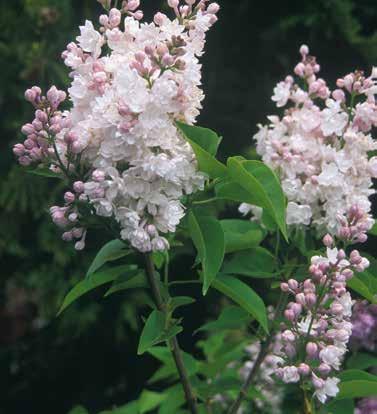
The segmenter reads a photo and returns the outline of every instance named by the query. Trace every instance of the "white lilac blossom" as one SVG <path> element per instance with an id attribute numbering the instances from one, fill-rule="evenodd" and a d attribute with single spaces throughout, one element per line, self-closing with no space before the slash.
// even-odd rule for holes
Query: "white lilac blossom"
<path id="1" fill-rule="evenodd" d="M 254 402 L 259 409 L 277 414 L 282 413 L 283 389 L 278 385 L 274 376 L 276 369 L 285 361 L 280 357 L 273 354 L 273 349 L 280 347 L 275 340 L 272 346 L 271 352 L 263 361 L 258 372 L 258 376 L 255 382 L 255 387 L 263 398 L 256 398 Z M 243 365 L 240 371 L 241 377 L 245 380 L 251 371 L 260 352 L 261 346 L 260 342 L 258 341 L 246 347 L 246 352 L 249 360 Z"/>
<path id="2" fill-rule="evenodd" d="M 293 296 L 293 301 L 289 302 L 284 312 L 284 321 L 275 339 L 275 344 L 271 355 L 276 358 L 280 358 L 276 372 L 277 377 L 285 383 L 302 383 L 313 390 L 313 394 L 321 403 L 325 403 L 328 398 L 337 396 L 339 379 L 334 374 L 341 367 L 352 331 L 352 325 L 351 321 L 353 301 L 350 294 L 346 288 L 346 283 L 353 275 L 353 271 L 361 271 L 369 266 L 368 260 L 361 257 L 358 251 L 353 250 L 347 258 L 345 252 L 334 247 L 334 240 L 328 233 L 323 241 L 327 248 L 325 256 L 313 256 L 309 270 L 310 277 L 301 282 L 291 279 L 281 284 L 282 291 Z"/>
<path id="3" fill-rule="evenodd" d="M 315 57 L 309 55 L 308 47 L 304 45 L 300 50 L 302 61 L 293 69 L 298 81 L 290 75 L 276 86 L 272 99 L 278 107 L 286 107 L 282 117 L 274 115 L 268 117 L 269 124 L 265 126 L 259 125 L 259 131 L 254 137 L 257 143 L 257 151 L 265 163 L 277 172 L 281 179 L 283 189 L 288 199 L 287 214 L 287 225 L 313 225 L 322 234 L 329 232 L 335 235 L 343 225 L 339 223 L 339 217 L 345 217 L 350 214 L 350 209 L 358 209 L 358 214 L 364 217 L 361 231 L 354 235 L 354 241 L 364 241 L 366 231 L 374 224 L 369 214 L 371 206 L 369 196 L 375 192 L 372 188 L 372 178 L 377 178 L 377 158 L 368 156 L 370 152 L 377 149 L 377 143 L 372 139 L 371 129 L 377 126 L 377 108 L 375 97 L 377 92 L 376 79 L 377 71 L 374 69 L 368 78 L 360 70 L 337 80 L 337 89 L 330 91 L 325 81 L 317 76 L 320 69 Z M 250 211 L 247 205 L 242 205 L 241 212 L 245 213 Z"/>
<path id="4" fill-rule="evenodd" d="M 123 1 L 121 10 L 112 7 L 107 15 L 100 16 L 101 29 L 97 30 L 89 20 L 80 29 L 81 33 L 62 55 L 65 63 L 71 70 L 72 83 L 68 91 L 72 106 L 69 111 L 57 112 L 57 108 L 66 95 L 53 87 L 42 100 L 40 88 L 35 87 L 27 91 L 26 97 L 37 109 L 35 121 L 22 127 L 28 137 L 24 144 L 15 145 L 14 151 L 22 165 L 43 163 L 56 171 L 65 172 L 76 186 L 66 198 L 64 207 L 50 209 L 54 222 L 66 230 L 63 239 L 76 239 L 80 229 L 80 240 L 75 247 L 83 249 L 85 232 L 80 225 L 80 213 L 77 209 L 77 203 L 88 203 L 93 214 L 114 219 L 120 227 L 120 236 L 139 251 L 164 250 L 169 247 L 165 234 L 174 232 L 185 212 L 180 200 L 182 196 L 203 188 L 206 176 L 198 171 L 196 159 L 189 145 L 178 132 L 175 121 L 193 124 L 198 116 L 204 95 L 201 89 L 201 66 L 198 58 L 203 54 L 206 32 L 216 21 L 219 7 L 216 3 L 208 4 L 208 0 L 190 1 L 182 5 L 178 0 L 168 2 L 176 16 L 172 21 L 166 14 L 156 13 L 153 23 L 139 23 L 143 15 L 136 0 Z M 100 0 L 105 7 L 111 8 L 111 1 Z"/>

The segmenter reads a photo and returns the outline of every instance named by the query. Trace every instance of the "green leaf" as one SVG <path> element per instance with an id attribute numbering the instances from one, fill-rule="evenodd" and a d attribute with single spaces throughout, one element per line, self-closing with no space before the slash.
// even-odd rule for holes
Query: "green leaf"
<path id="1" fill-rule="evenodd" d="M 163 366 L 152 376 L 148 382 L 152 383 L 156 382 L 160 380 L 164 380 L 173 377 L 178 377 L 176 366 L 170 350 L 167 347 L 157 346 L 151 347 L 147 352 L 157 359 L 162 362 Z M 199 365 L 195 358 L 189 354 L 181 350 L 183 360 L 189 377 L 195 375 L 198 371 Z"/>
<path id="2" fill-rule="evenodd" d="M 63 179 L 63 178 L 62 174 L 53 172 L 53 171 L 48 168 L 38 168 L 36 169 L 26 169 L 26 172 L 33 175 L 41 176 L 49 178 L 54 178 Z"/>
<path id="3" fill-rule="evenodd" d="M 274 219 L 286 240 L 288 240 L 286 224 L 286 200 L 279 181 L 274 172 L 263 163 L 259 161 L 243 161 L 235 157 L 230 157 L 227 164 L 229 172 L 233 180 L 237 182 L 242 188 L 248 192 L 248 196 L 245 202 L 259 206 L 266 210 Z"/>
<path id="4" fill-rule="evenodd" d="M 225 245 L 224 234 L 220 222 L 214 218 L 209 216 L 196 216 L 194 212 L 190 211 L 188 218 L 189 228 L 190 235 L 196 248 L 202 265 L 203 275 L 203 294 L 206 294 L 210 286 L 220 269 L 222 264 L 225 252 Z"/>
<path id="5" fill-rule="evenodd" d="M 355 274 L 352 278 L 347 281 L 347 286 L 354 291 L 372 303 L 377 303 L 377 297 L 376 293 L 372 293 L 368 285 L 369 285 L 369 277 L 370 277 L 367 272 L 363 272 L 363 274 Z"/>
<path id="6" fill-rule="evenodd" d="M 271 278 L 275 276 L 276 266 L 277 266 L 275 257 L 267 250 L 261 247 L 256 247 L 256 248 L 239 252 L 233 255 L 231 259 L 225 262 L 222 269 L 222 273 L 242 275 L 257 278 Z"/>
<path id="7" fill-rule="evenodd" d="M 165 394 L 158 393 L 147 390 L 144 390 L 141 395 L 139 399 L 139 412 L 140 414 L 144 414 L 151 411 L 155 409 L 165 400 L 166 396 Z"/>
<path id="8" fill-rule="evenodd" d="M 131 265 L 124 265 L 116 267 L 102 270 L 96 273 L 92 274 L 90 278 L 87 278 L 81 281 L 75 286 L 71 290 L 65 297 L 62 305 L 58 313 L 58 315 L 62 313 L 67 307 L 83 295 L 100 286 L 111 282 L 118 278 L 121 275 L 129 271 Z"/>
<path id="9" fill-rule="evenodd" d="M 190 144 L 196 156 L 198 162 L 199 170 L 206 173 L 210 178 L 227 177 L 227 170 L 226 166 L 216 159 L 215 156 L 220 140 L 216 133 L 208 129 L 176 122 L 177 126 L 185 140 Z"/>
<path id="10" fill-rule="evenodd" d="M 172 311 L 178 308 L 179 307 L 189 305 L 195 302 L 195 299 L 191 297 L 183 296 L 176 296 L 178 297 L 173 297 L 169 302 L 169 307 Z"/>
<path id="11" fill-rule="evenodd" d="M 200 327 L 197 331 L 212 331 L 225 330 L 238 329 L 247 326 L 248 322 L 251 320 L 249 312 L 245 311 L 244 309 L 237 306 L 229 306 L 224 308 L 217 320 L 209 322 Z"/>
<path id="12" fill-rule="evenodd" d="M 149 286 L 147 280 L 145 273 L 139 269 L 135 269 L 122 277 L 114 281 L 114 282 L 107 292 L 105 293 L 104 297 L 107 297 L 115 293 L 126 290 L 140 288 L 144 288 Z"/>
<path id="13" fill-rule="evenodd" d="M 363 371 L 354 369 L 355 370 L 350 370 L 344 371 L 339 375 L 341 382 L 339 385 L 339 392 L 337 396 L 336 395 L 336 400 L 340 400 L 344 399 L 368 397 L 377 395 L 377 376 L 368 373 Z"/>
<path id="14" fill-rule="evenodd" d="M 161 342 L 166 341 L 170 339 L 175 336 L 182 331 L 182 327 L 178 325 L 173 325 L 166 329 L 165 324 L 166 320 L 164 314 L 158 310 L 154 310 L 149 316 L 146 322 L 141 335 L 138 348 L 138 355 L 142 354 L 155 345 Z"/>
<path id="15" fill-rule="evenodd" d="M 189 125 L 181 122 L 176 122 L 177 126 L 182 134 L 187 138 L 191 140 L 197 144 L 212 156 L 216 156 L 216 155 L 221 139 L 215 132 L 207 128 L 197 126 L 193 125 Z"/>
<path id="16" fill-rule="evenodd" d="M 371 354 L 360 352 L 358 352 L 350 357 L 347 361 L 347 368 L 351 368 L 349 369 L 355 368 L 362 369 L 360 370 L 367 369 L 373 367 L 377 367 L 377 356 Z"/>
<path id="17" fill-rule="evenodd" d="M 268 333 L 268 323 L 266 307 L 263 301 L 253 289 L 238 279 L 227 275 L 219 275 L 212 283 L 213 287 L 230 298 L 248 312 L 260 323 L 264 330 Z"/>
<path id="18" fill-rule="evenodd" d="M 185 398 L 181 383 L 179 383 L 169 388 L 167 391 L 165 400 L 162 403 L 159 409 L 158 414 L 169 414 L 176 413 L 178 408 L 179 408 L 185 404 Z"/>
<path id="19" fill-rule="evenodd" d="M 107 262 L 116 260 L 129 254 L 129 250 L 125 250 L 127 245 L 122 241 L 118 239 L 116 239 L 109 242 L 102 247 L 97 254 L 88 270 L 87 277 L 95 272 Z"/>
<path id="20" fill-rule="evenodd" d="M 354 414 L 355 407 L 354 402 L 352 399 L 346 399 L 342 400 L 335 400 L 328 403 L 326 408 L 325 409 L 327 414 Z"/>
<path id="21" fill-rule="evenodd" d="M 258 246 L 265 236 L 265 232 L 264 232 L 259 224 L 255 222 L 248 220 L 229 219 L 227 220 L 221 220 L 220 223 L 223 229 L 225 237 L 225 252 L 228 253 L 246 249 Z"/>

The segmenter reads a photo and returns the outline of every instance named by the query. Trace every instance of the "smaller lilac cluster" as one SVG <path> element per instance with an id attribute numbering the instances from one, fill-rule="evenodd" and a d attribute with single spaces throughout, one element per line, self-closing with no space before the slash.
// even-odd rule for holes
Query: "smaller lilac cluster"
<path id="1" fill-rule="evenodd" d="M 53 145 L 55 135 L 59 133 L 62 129 L 68 127 L 68 121 L 64 118 L 59 110 L 60 104 L 66 100 L 66 92 L 58 90 L 54 85 L 50 88 L 44 97 L 40 88 L 35 86 L 25 92 L 25 99 L 31 103 L 36 110 L 34 120 L 30 123 L 24 124 L 21 130 L 26 137 L 25 142 L 16 144 L 13 148 L 13 152 L 22 166 L 28 166 L 45 162 L 47 163 L 52 162 L 58 167 L 57 157 L 58 159 L 57 149 Z"/>
<path id="2" fill-rule="evenodd" d="M 374 221 L 371 215 L 367 213 L 361 208 L 357 205 L 353 205 L 348 211 L 346 215 L 338 215 L 338 221 L 340 225 L 338 232 L 338 237 L 343 240 L 349 243 L 365 243 L 368 237 L 367 232 L 373 227 Z"/>
<path id="3" fill-rule="evenodd" d="M 80 219 L 82 216 L 79 209 L 80 203 L 87 203 L 87 197 L 84 193 L 84 183 L 80 181 L 73 182 L 73 191 L 65 191 L 64 198 L 65 203 L 63 207 L 57 206 L 52 206 L 50 209 L 50 214 L 55 225 L 64 230 L 62 235 L 62 239 L 67 242 L 75 241 L 75 250 L 82 250 L 85 248 L 86 230 L 80 223 Z"/>
<path id="4" fill-rule="evenodd" d="M 377 397 L 373 397 L 369 398 L 365 398 L 359 401 L 359 402 L 355 411 L 355 414 L 377 414 Z"/>
<path id="5" fill-rule="evenodd" d="M 352 347 L 357 348 L 363 348 L 369 351 L 375 351 L 377 348 L 377 304 L 370 304 L 365 300 L 356 302 L 353 309 L 352 322 L 353 326 L 352 330 L 351 343 Z"/>
<path id="6" fill-rule="evenodd" d="M 352 325 L 351 320 L 353 301 L 350 294 L 346 288 L 346 281 L 353 277 L 354 271 L 361 271 L 369 266 L 368 260 L 360 256 L 358 250 L 353 250 L 348 258 L 344 250 L 334 247 L 334 240 L 330 235 L 326 235 L 322 241 L 327 248 L 326 256 L 316 256 L 312 257 L 309 269 L 310 277 L 302 282 L 293 279 L 281 284 L 282 291 L 294 296 L 294 300 L 289 302 L 284 312 L 285 320 L 282 324 L 282 330 L 277 336 L 277 342 L 281 344 L 279 351 L 274 353 L 281 358 L 279 366 L 276 372 L 277 377 L 286 383 L 296 383 L 301 382 L 306 387 L 314 390 L 314 395 L 320 402 L 325 403 L 328 397 L 337 396 L 339 379 L 331 374 L 339 370 L 344 356 L 347 351 L 347 345 L 352 332 Z"/>

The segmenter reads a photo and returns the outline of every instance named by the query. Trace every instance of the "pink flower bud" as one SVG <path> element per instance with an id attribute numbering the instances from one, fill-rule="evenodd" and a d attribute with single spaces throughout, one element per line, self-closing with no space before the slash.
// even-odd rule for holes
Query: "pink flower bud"
<path id="1" fill-rule="evenodd" d="M 301 363 L 298 367 L 299 374 L 303 376 L 305 376 L 309 375 L 310 371 L 310 367 L 306 364 L 305 363 Z"/>
<path id="2" fill-rule="evenodd" d="M 296 348 L 292 343 L 287 343 L 284 347 L 284 351 L 289 358 L 291 358 L 295 357 L 297 353 Z"/>
<path id="3" fill-rule="evenodd" d="M 112 27 L 118 27 L 121 22 L 121 13 L 118 9 L 114 8 L 112 8 L 109 13 L 109 22 Z"/>
<path id="4" fill-rule="evenodd" d="M 361 258 L 359 251 L 355 250 L 353 250 L 350 254 L 350 262 L 354 265 L 360 264 L 362 260 L 362 256 Z"/>
<path id="5" fill-rule="evenodd" d="M 294 342 L 296 338 L 294 334 L 291 330 L 286 330 L 282 333 L 282 337 L 284 341 L 290 342 Z"/>
<path id="6" fill-rule="evenodd" d="M 104 71 L 94 72 L 93 78 L 94 82 L 99 83 L 105 83 L 107 80 L 107 75 Z"/>
<path id="7" fill-rule="evenodd" d="M 326 234 L 323 238 L 323 244 L 327 247 L 331 247 L 333 245 L 334 241 L 330 234 Z"/>
<path id="8" fill-rule="evenodd" d="M 167 16 L 162 13 L 159 12 L 155 14 L 154 19 L 155 24 L 159 26 L 162 26 L 166 18 L 166 17 Z"/>
<path id="9" fill-rule="evenodd" d="M 298 286 L 298 282 L 294 279 L 289 279 L 288 281 L 288 285 L 290 289 L 294 291 L 297 290 Z"/>
<path id="10" fill-rule="evenodd" d="M 342 314 L 344 310 L 343 306 L 339 303 L 332 302 L 330 309 L 333 314 L 336 315 L 340 315 Z"/>
<path id="11" fill-rule="evenodd" d="M 304 57 L 309 54 L 309 49 L 307 45 L 303 44 L 302 46 L 301 44 L 300 51 L 299 49 L 300 54 Z"/>
<path id="12" fill-rule="evenodd" d="M 136 11 L 133 15 L 133 17 L 137 20 L 141 20 L 143 17 L 143 12 L 140 10 Z"/>
<path id="13" fill-rule="evenodd" d="M 48 117 L 46 113 L 45 112 L 41 110 L 37 110 L 35 113 L 36 118 L 42 123 L 44 124 L 47 123 L 48 119 Z"/>
<path id="14" fill-rule="evenodd" d="M 127 10 L 133 11 L 137 9 L 140 5 L 140 0 L 129 0 L 127 4 Z"/>
<path id="15" fill-rule="evenodd" d="M 283 292 L 288 292 L 289 290 L 289 285 L 286 283 L 282 283 L 281 282 L 280 287 Z"/>
<path id="16" fill-rule="evenodd" d="M 83 241 L 79 241 L 75 243 L 75 249 L 78 251 L 82 251 L 85 247 L 85 242 Z"/>
<path id="17" fill-rule="evenodd" d="M 303 293 L 298 293 L 295 297 L 296 302 L 301 305 L 304 306 L 305 306 L 306 303 L 305 298 L 305 294 Z"/>
<path id="18" fill-rule="evenodd" d="M 216 14 L 220 10 L 220 6 L 216 3 L 212 3 L 208 6 L 207 11 L 208 13 L 212 14 Z"/>
<path id="19" fill-rule="evenodd" d="M 75 198 L 75 195 L 71 192 L 66 192 L 64 195 L 64 201 L 65 199 L 66 203 L 70 203 L 74 202 Z"/>
<path id="20" fill-rule="evenodd" d="M 35 131 L 34 126 L 31 124 L 30 123 L 23 125 L 23 126 L 21 130 L 21 132 L 25 135 L 29 135 L 34 133 Z"/>
<path id="21" fill-rule="evenodd" d="M 25 148 L 29 150 L 33 149 L 36 145 L 34 141 L 30 139 L 26 139 L 24 142 L 24 144 Z"/>
<path id="22" fill-rule="evenodd" d="M 42 122 L 37 119 L 34 119 L 32 123 L 33 126 L 36 131 L 39 131 L 43 129 L 43 125 Z"/>
<path id="23" fill-rule="evenodd" d="M 67 232 L 66 232 L 62 234 L 62 240 L 68 242 L 69 242 L 73 240 L 73 235 L 71 231 Z"/>
<path id="24" fill-rule="evenodd" d="M 302 305 L 298 303 L 293 303 L 291 307 L 291 309 L 294 313 L 296 318 L 301 314 L 302 310 Z"/>
<path id="25" fill-rule="evenodd" d="M 294 69 L 294 72 L 297 76 L 302 77 L 304 76 L 305 66 L 301 61 L 300 63 L 298 63 Z"/>
<path id="26" fill-rule="evenodd" d="M 318 368 L 319 373 L 324 376 L 327 376 L 331 371 L 331 367 L 328 365 L 324 363 L 321 363 Z"/>
<path id="27" fill-rule="evenodd" d="M 37 93 L 32 89 L 27 89 L 25 92 L 25 99 L 30 102 L 33 103 L 35 102 L 37 95 Z"/>
<path id="28" fill-rule="evenodd" d="M 177 8 L 179 4 L 179 0 L 168 0 L 168 5 L 172 8 Z"/>
<path id="29" fill-rule="evenodd" d="M 83 228 L 74 228 L 73 230 L 72 228 L 72 233 L 73 237 L 77 239 L 82 237 L 84 232 Z"/>
<path id="30" fill-rule="evenodd" d="M 319 389 L 323 388 L 325 384 L 324 380 L 318 377 L 313 375 L 312 378 L 312 382 L 315 388 Z"/>
<path id="31" fill-rule="evenodd" d="M 20 144 L 15 144 L 13 148 L 13 152 L 16 156 L 20 157 L 21 156 L 25 153 L 25 149 L 24 145 Z"/>
<path id="32" fill-rule="evenodd" d="M 20 165 L 25 166 L 29 166 L 32 162 L 32 161 L 29 157 L 25 156 L 21 156 L 18 160 L 18 163 L 19 161 Z"/>
<path id="33" fill-rule="evenodd" d="M 292 322 L 295 320 L 295 316 L 294 312 L 291 309 L 287 309 L 284 311 L 284 315 L 287 320 Z"/>
<path id="34" fill-rule="evenodd" d="M 103 171 L 99 170 L 95 170 L 94 172 L 93 170 L 92 176 L 93 180 L 97 182 L 103 182 L 105 179 L 105 173 Z"/>
<path id="35" fill-rule="evenodd" d="M 173 56 L 169 55 L 170 54 L 165 54 L 162 59 L 162 64 L 165 66 L 172 66 L 174 64 L 174 60 Z"/>
<path id="36" fill-rule="evenodd" d="M 99 23 L 103 26 L 107 27 L 109 23 L 109 19 L 107 15 L 100 15 L 99 19 Z"/>
<path id="37" fill-rule="evenodd" d="M 316 295 L 313 293 L 308 293 L 305 298 L 306 303 L 309 308 L 310 308 L 316 303 L 317 299 Z"/>
<path id="38" fill-rule="evenodd" d="M 84 183 L 81 181 L 77 181 L 73 184 L 73 188 L 76 193 L 82 193 L 84 190 Z"/>
<path id="39" fill-rule="evenodd" d="M 340 89 L 337 89 L 333 91 L 332 95 L 335 100 L 338 101 L 344 102 L 345 100 L 345 95 L 344 91 Z"/>
<path id="40" fill-rule="evenodd" d="M 341 248 L 338 252 L 337 257 L 338 260 L 342 260 L 346 258 L 346 254 L 344 250 L 342 249 Z"/>
<path id="41" fill-rule="evenodd" d="M 157 230 L 155 226 L 151 224 L 149 224 L 146 228 L 146 230 L 149 235 L 153 237 L 157 235 Z"/>
<path id="42" fill-rule="evenodd" d="M 76 222 L 78 218 L 78 214 L 76 213 L 71 213 L 70 215 L 69 213 L 68 220 L 71 222 Z"/>
<path id="43" fill-rule="evenodd" d="M 306 350 L 307 356 L 311 359 L 315 359 L 317 355 L 318 349 L 318 347 L 316 343 L 312 342 L 308 342 L 306 346 Z"/>

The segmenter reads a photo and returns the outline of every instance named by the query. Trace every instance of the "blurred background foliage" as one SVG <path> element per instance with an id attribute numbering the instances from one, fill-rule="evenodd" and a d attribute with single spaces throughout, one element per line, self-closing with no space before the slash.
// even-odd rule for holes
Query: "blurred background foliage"
<path id="1" fill-rule="evenodd" d="M 101 10 L 96 0 L 0 0 L 0 7 L 0 253 L 0 412 L 7 414 L 65 413 L 78 402 L 95 412 L 134 399 L 156 366 L 151 357 L 135 357 L 140 322 L 140 308 L 145 301 L 143 292 L 114 296 L 109 300 L 99 300 L 100 295 L 92 294 L 70 308 L 59 318 L 54 317 L 64 295 L 82 276 L 95 251 L 105 241 L 92 234 L 86 253 L 78 253 L 62 242 L 46 211 L 47 207 L 59 202 L 62 190 L 55 182 L 27 174 L 15 165 L 11 151 L 12 145 L 20 139 L 20 126 L 32 117 L 32 108 L 23 99 L 23 91 L 36 83 L 45 89 L 51 83 L 63 88 L 68 83 L 68 73 L 59 56 L 66 46 L 78 33 L 78 27 L 86 18 L 95 20 Z M 215 130 L 223 136 L 222 157 L 252 151 L 252 137 L 259 123 L 274 110 L 270 97 L 275 83 L 290 72 L 298 59 L 298 49 L 301 43 L 309 43 L 312 53 L 318 56 L 323 69 L 322 76 L 334 82 L 336 77 L 357 68 L 370 71 L 373 64 L 377 64 L 377 6 L 375 0 L 327 0 L 278 2 L 243 0 L 218 0 L 222 8 L 219 22 L 209 34 L 207 52 L 203 59 L 203 84 L 207 96 L 199 123 Z M 219 308 L 218 297 L 213 296 L 209 306 L 195 306 L 197 314 L 185 318 L 185 326 L 189 333 L 182 337 L 183 348 L 191 351 L 193 347 L 192 331 Z M 148 19 L 163 4 L 161 0 L 144 0 L 143 9 Z M 181 260 L 174 268 L 179 272 L 189 273 L 193 261 L 189 257 L 187 262 Z M 189 294 L 200 297 L 194 288 Z"/>

